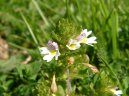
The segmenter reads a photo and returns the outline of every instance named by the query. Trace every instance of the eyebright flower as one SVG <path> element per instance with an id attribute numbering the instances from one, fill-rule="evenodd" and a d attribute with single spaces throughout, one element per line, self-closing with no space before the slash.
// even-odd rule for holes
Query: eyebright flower
<path id="1" fill-rule="evenodd" d="M 67 45 L 65 46 L 67 47 L 71 50 L 76 50 L 76 49 L 80 48 L 80 43 L 76 40 L 70 39 Z"/>
<path id="2" fill-rule="evenodd" d="M 122 92 L 121 90 L 117 90 L 113 93 L 117 96 L 121 96 Z"/>
<path id="3" fill-rule="evenodd" d="M 88 45 L 93 46 L 93 44 L 98 43 L 94 40 L 96 40 L 96 37 L 94 36 L 88 38 L 88 36 L 93 32 L 91 31 L 87 31 L 87 29 L 83 29 L 85 30 L 82 30 L 81 34 L 76 38 L 77 41 L 81 43 L 87 44 Z"/>
<path id="4" fill-rule="evenodd" d="M 80 48 L 80 44 L 82 43 L 92 46 L 94 46 L 92 45 L 98 42 L 94 40 L 96 40 L 96 37 L 95 36 L 89 37 L 87 36 L 91 35 L 92 31 L 87 31 L 87 29 L 86 29 L 82 30 L 82 31 L 79 36 L 78 36 L 74 39 L 70 39 L 67 45 L 66 46 L 71 50 L 75 50 Z"/>
<path id="5" fill-rule="evenodd" d="M 58 60 L 58 56 L 60 56 L 59 47 L 58 49 L 58 44 L 56 42 L 48 41 L 47 47 L 42 47 L 39 49 L 42 55 L 44 55 L 43 60 L 47 60 L 45 61 L 50 62 L 55 56 L 55 60 Z"/>
<path id="6" fill-rule="evenodd" d="M 114 93 L 115 96 L 122 96 L 120 95 L 124 93 L 120 90 L 117 90 L 117 88 L 114 88 L 110 90 Z"/>

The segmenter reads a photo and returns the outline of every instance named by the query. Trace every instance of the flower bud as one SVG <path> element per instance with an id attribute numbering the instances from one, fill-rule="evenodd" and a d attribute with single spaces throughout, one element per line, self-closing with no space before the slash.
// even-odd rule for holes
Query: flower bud
<path id="1" fill-rule="evenodd" d="M 73 64 L 75 60 L 74 61 L 74 57 L 70 57 L 69 59 L 68 57 L 68 64 Z"/>
<path id="2" fill-rule="evenodd" d="M 93 73 L 98 73 L 100 71 L 97 69 L 98 68 L 90 64 L 83 64 L 87 67 L 90 68 Z"/>
<path id="3" fill-rule="evenodd" d="M 55 82 L 56 77 L 55 79 L 55 74 L 54 74 L 52 79 L 51 90 L 52 93 L 56 93 L 57 89 L 56 80 Z"/>

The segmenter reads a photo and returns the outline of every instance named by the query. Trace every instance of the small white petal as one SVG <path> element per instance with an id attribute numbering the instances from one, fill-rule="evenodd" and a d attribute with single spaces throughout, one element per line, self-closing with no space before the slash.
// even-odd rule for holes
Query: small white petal
<path id="1" fill-rule="evenodd" d="M 69 48 L 71 50 L 75 50 L 80 48 L 80 44 L 78 43 L 74 44 L 66 45 L 68 49 Z"/>
<path id="2" fill-rule="evenodd" d="M 84 29 L 81 33 L 81 34 L 85 34 L 86 38 L 87 37 L 91 34 L 92 34 L 92 31 L 87 31 L 87 29 Z"/>
<path id="3" fill-rule="evenodd" d="M 87 44 L 90 43 L 88 44 L 97 43 L 95 40 L 96 40 L 96 37 L 91 37 L 87 39 L 87 41 L 88 39 Z"/>
<path id="4" fill-rule="evenodd" d="M 79 42 L 76 40 L 70 39 L 68 45 L 67 43 L 66 47 L 71 50 L 75 50 L 79 48 L 80 48 L 80 42 Z"/>
<path id="5" fill-rule="evenodd" d="M 47 47 L 43 47 L 39 48 L 39 49 L 42 55 L 43 54 L 48 54 L 49 53 L 49 49 L 48 51 Z"/>
<path id="6" fill-rule="evenodd" d="M 55 42 L 53 42 L 52 45 L 57 49 L 58 48 L 58 44 Z"/>
<path id="7" fill-rule="evenodd" d="M 50 55 L 45 55 L 43 58 L 43 60 L 47 60 L 45 61 L 50 62 L 53 58 L 55 56 L 48 54 Z"/>
<path id="8" fill-rule="evenodd" d="M 116 95 L 118 95 L 123 94 L 121 90 L 118 90 L 113 93 Z"/>
<path id="9" fill-rule="evenodd" d="M 88 37 L 91 33 L 92 35 L 92 31 L 88 31 L 86 35 Z"/>
<path id="10" fill-rule="evenodd" d="M 55 56 L 55 60 L 58 60 L 58 56 L 60 56 L 60 52 L 58 51 Z"/>
<path id="11" fill-rule="evenodd" d="M 84 29 L 84 31 L 83 29 L 81 33 L 87 33 L 87 29 Z"/>

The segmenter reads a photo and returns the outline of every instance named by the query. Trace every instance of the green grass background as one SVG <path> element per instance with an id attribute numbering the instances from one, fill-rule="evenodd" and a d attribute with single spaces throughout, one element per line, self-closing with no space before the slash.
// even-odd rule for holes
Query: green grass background
<path id="1" fill-rule="evenodd" d="M 49 64 L 42 60 L 37 47 L 40 46 L 45 46 L 48 40 L 56 40 L 58 41 L 52 33 L 54 32 L 59 35 L 60 30 L 75 30 L 74 34 L 78 34 L 76 31 L 80 30 L 79 28 L 85 29 L 92 30 L 94 35 L 97 37 L 97 44 L 93 47 L 87 47 L 86 53 L 90 59 L 90 64 L 96 65 L 100 72 L 100 74 L 93 74 L 87 69 L 83 69 L 81 65 L 77 66 L 69 67 L 73 70 L 77 70 L 76 75 L 71 73 L 72 81 L 73 92 L 71 92 L 71 96 L 110 96 L 107 90 L 111 89 L 111 86 L 118 86 L 122 90 L 124 94 L 123 96 L 129 96 L 129 1 L 127 0 L 0 0 L 0 36 L 6 40 L 9 46 L 9 54 L 10 56 L 8 60 L 0 60 L 0 96 L 51 96 L 50 88 L 52 75 L 54 71 L 57 75 L 57 81 L 58 89 L 57 96 L 65 96 L 66 89 L 64 71 L 67 65 L 65 64 L 57 65 L 54 61 Z M 23 51 L 27 51 L 27 54 L 32 56 L 32 59 L 30 63 L 25 65 L 21 64 L 22 60 L 23 62 L 27 56 L 23 54 Z M 73 23 L 64 23 L 64 25 L 58 25 L 58 22 L 63 19 L 69 21 Z M 65 55 L 61 58 L 61 62 L 66 63 L 65 58 L 63 62 Z M 64 39 L 57 38 L 63 41 L 58 42 L 61 44 L 66 37 L 60 37 Z M 68 33 L 64 35 L 72 36 L 73 34 Z M 79 58 L 78 54 L 75 58 Z M 25 21 L 28 21 L 28 26 L 27 24 Z M 35 35 L 34 39 L 32 35 Z M 60 73 L 56 70 L 60 70 Z M 78 29 L 75 28 L 77 25 Z M 30 27 L 30 29 L 27 28 Z M 78 63 L 80 58 L 77 63 Z"/>

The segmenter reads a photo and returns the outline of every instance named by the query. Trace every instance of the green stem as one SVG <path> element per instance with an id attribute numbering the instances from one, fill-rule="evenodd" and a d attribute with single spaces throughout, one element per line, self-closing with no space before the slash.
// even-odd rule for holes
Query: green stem
<path id="1" fill-rule="evenodd" d="M 72 90 L 70 78 L 70 74 L 69 69 L 66 70 L 67 78 L 66 82 L 67 86 L 67 95 L 70 96 L 70 94 Z"/>

